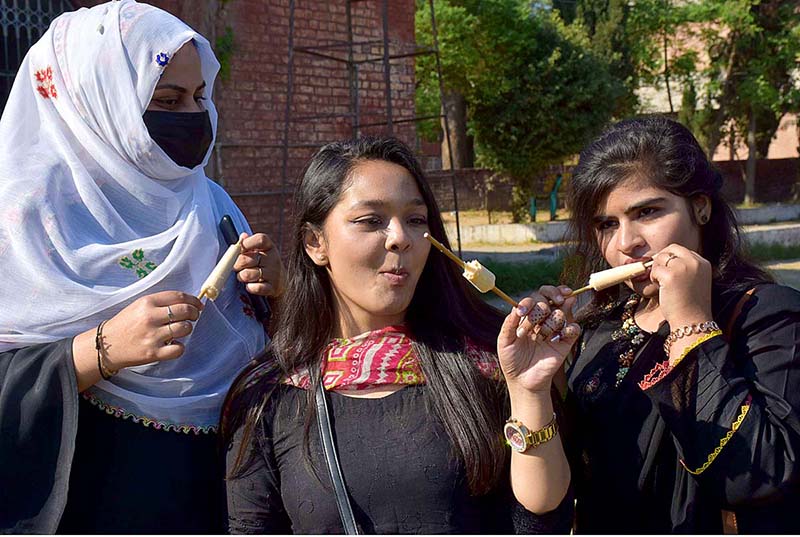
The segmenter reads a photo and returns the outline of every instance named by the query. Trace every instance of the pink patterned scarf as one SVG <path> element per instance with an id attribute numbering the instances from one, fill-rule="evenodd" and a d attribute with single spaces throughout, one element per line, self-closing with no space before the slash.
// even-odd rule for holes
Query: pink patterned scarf
<path id="1" fill-rule="evenodd" d="M 326 390 L 361 390 L 377 386 L 392 385 L 416 385 L 425 383 L 424 375 L 412 346 L 413 337 L 405 325 L 387 327 L 350 338 L 336 338 L 326 347 L 323 382 Z M 467 339 L 466 354 L 485 377 L 500 380 L 501 372 L 496 357 L 483 354 L 476 345 Z M 301 371 L 286 379 L 285 383 L 308 390 L 310 384 L 310 377 L 307 371 Z"/>

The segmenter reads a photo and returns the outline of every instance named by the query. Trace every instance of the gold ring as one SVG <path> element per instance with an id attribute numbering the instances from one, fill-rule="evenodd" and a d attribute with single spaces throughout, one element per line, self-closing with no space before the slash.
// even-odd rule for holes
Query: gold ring
<path id="1" fill-rule="evenodd" d="M 256 268 L 258 268 L 259 274 L 258 283 L 263 282 L 263 272 L 261 267 L 260 266 Z"/>
<path id="2" fill-rule="evenodd" d="M 668 258 L 664 266 L 667 267 L 670 261 L 678 257 L 678 256 L 672 253 L 670 253 Z"/>

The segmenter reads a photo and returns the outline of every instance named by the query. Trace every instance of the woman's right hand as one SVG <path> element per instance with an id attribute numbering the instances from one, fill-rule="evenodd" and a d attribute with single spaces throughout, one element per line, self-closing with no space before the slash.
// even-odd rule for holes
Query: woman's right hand
<path id="1" fill-rule="evenodd" d="M 572 311 L 576 298 L 566 296 L 572 291 L 567 287 L 542 286 L 538 291 L 520 301 L 518 307 L 507 316 L 498 338 L 498 356 L 510 393 L 519 389 L 529 392 L 549 391 L 553 376 L 557 373 L 568 353 L 580 334 L 580 327 L 574 323 Z"/>
<path id="2" fill-rule="evenodd" d="M 188 336 L 193 330 L 192 322 L 198 319 L 203 306 L 199 299 L 186 293 L 177 291 L 164 291 L 142 297 L 136 300 L 110 319 L 103 327 L 103 337 L 105 348 L 105 365 L 112 370 L 178 358 L 184 353 L 184 346 L 178 339 Z"/>

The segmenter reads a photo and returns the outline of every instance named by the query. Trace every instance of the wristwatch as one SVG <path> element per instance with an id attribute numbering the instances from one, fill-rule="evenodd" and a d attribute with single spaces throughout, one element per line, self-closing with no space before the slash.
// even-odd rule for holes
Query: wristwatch
<path id="1" fill-rule="evenodd" d="M 515 419 L 511 418 L 504 424 L 504 436 L 508 445 L 516 452 L 523 453 L 532 448 L 534 448 L 549 441 L 557 435 L 558 431 L 558 427 L 555 412 L 551 421 L 541 429 L 535 431 L 531 431 L 521 422 Z"/>

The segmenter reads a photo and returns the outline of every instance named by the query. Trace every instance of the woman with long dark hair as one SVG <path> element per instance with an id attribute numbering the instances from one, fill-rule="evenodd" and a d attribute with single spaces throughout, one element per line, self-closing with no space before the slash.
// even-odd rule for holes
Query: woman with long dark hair
<path id="1" fill-rule="evenodd" d="M 481 300 L 447 259 L 432 250 L 423 232 L 447 243 L 439 210 L 420 168 L 409 149 L 395 139 L 365 138 L 326 146 L 312 158 L 297 189 L 287 272 L 287 288 L 280 306 L 275 335 L 266 355 L 239 379 L 230 392 L 223 421 L 224 435 L 228 442 L 228 493 L 230 528 L 233 532 L 326 533 L 343 531 L 333 486 L 320 448 L 318 394 L 324 385 L 348 501 L 352 502 L 356 525 L 366 533 L 568 531 L 571 521 L 568 466 L 561 447 L 550 394 L 551 379 L 563 361 L 564 352 L 580 333 L 577 325 L 567 325 L 561 308 L 537 313 L 538 326 L 523 320 L 531 305 L 528 298 L 506 318 Z M 511 458 L 501 440 L 508 416 L 513 418 L 504 430 L 516 449 Z"/>
<path id="2" fill-rule="evenodd" d="M 577 317 L 584 330 L 568 372 L 574 442 L 570 447 L 577 498 L 577 531 L 621 533 L 720 533 L 731 529 L 762 533 L 796 532 L 800 527 L 791 506 L 799 505 L 800 393 L 800 292 L 774 283 L 768 274 L 745 258 L 734 214 L 720 194 L 722 180 L 689 130 L 673 120 L 657 117 L 620 121 L 583 151 L 571 182 L 572 236 L 576 243 L 580 268 L 575 281 L 584 281 L 592 271 L 632 263 L 653 263 L 644 274 L 596 294 Z M 560 294 L 555 288 L 542 288 L 542 295 L 552 300 Z"/>

